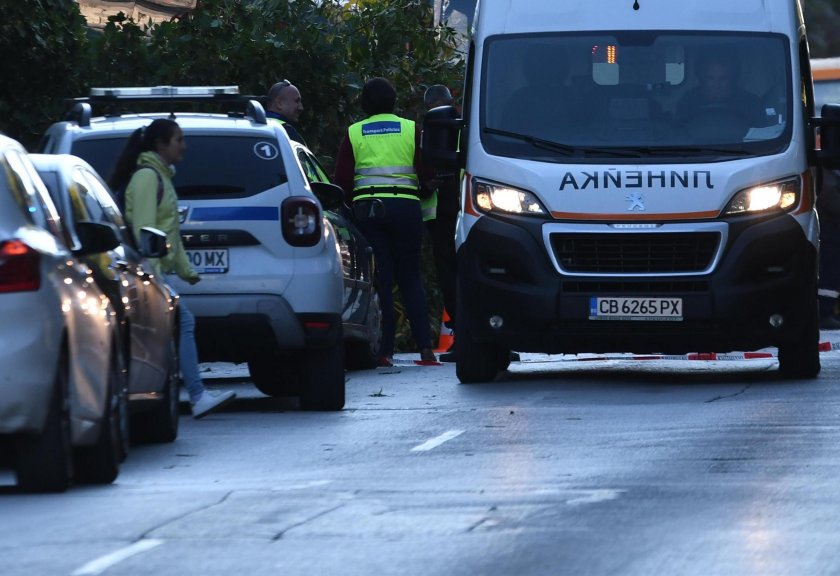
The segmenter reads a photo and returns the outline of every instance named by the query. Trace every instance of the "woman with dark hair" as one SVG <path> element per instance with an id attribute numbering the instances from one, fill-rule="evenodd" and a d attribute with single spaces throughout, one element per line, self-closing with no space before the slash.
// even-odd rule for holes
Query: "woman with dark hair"
<path id="1" fill-rule="evenodd" d="M 422 165 L 420 158 L 419 132 L 414 122 L 395 115 L 396 91 L 385 78 L 373 78 L 365 83 L 361 96 L 361 106 L 368 118 L 349 127 L 337 155 L 335 180 L 352 200 L 359 228 L 374 249 L 378 278 L 378 290 L 382 305 L 382 337 L 380 366 L 391 366 L 395 343 L 396 319 L 392 292 L 395 280 L 399 287 L 411 329 L 422 363 L 437 362 L 431 347 L 431 331 L 421 273 L 421 252 L 423 225 L 420 199 L 431 195 L 425 183 L 435 174 Z"/>
<path id="2" fill-rule="evenodd" d="M 125 216 L 136 238 L 143 227 L 154 227 L 166 233 L 169 246 L 168 254 L 160 259 L 149 259 L 157 274 L 174 274 L 190 284 L 197 283 L 201 279 L 190 264 L 181 241 L 177 197 L 172 181 L 175 172 L 174 165 L 181 161 L 186 146 L 182 131 L 175 121 L 167 119 L 156 119 L 146 127 L 137 129 L 128 140 L 118 160 L 109 183 L 115 191 L 125 185 Z M 190 397 L 193 416 L 198 419 L 229 403 L 235 398 L 235 393 L 228 391 L 211 392 L 204 387 L 199 374 L 197 349 L 194 336 L 195 318 L 181 299 L 180 304 L 179 365 L 182 377 Z"/>

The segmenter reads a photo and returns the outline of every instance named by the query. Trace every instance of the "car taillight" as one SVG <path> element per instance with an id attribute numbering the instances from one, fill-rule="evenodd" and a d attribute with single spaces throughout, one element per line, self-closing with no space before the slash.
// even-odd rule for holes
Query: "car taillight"
<path id="1" fill-rule="evenodd" d="M 313 198 L 306 196 L 292 196 L 283 201 L 281 208 L 281 225 L 284 238 L 292 246 L 298 247 L 313 246 L 317 244 L 322 234 L 322 218 L 318 204 Z"/>
<path id="2" fill-rule="evenodd" d="M 31 291 L 39 290 L 40 285 L 40 265 L 38 253 L 20 240 L 11 240 L 0 243 L 0 293 Z"/>

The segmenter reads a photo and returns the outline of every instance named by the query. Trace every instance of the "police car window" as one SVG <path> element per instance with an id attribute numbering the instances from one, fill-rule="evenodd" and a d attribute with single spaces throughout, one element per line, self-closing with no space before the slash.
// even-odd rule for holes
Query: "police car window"
<path id="1" fill-rule="evenodd" d="M 309 182 L 329 182 L 329 180 L 314 158 L 307 154 L 305 150 L 301 148 L 297 152 L 300 163 Z"/>
<path id="2" fill-rule="evenodd" d="M 325 171 L 321 165 L 315 157 L 310 153 L 309 157 L 312 161 L 318 174 L 320 181 L 325 182 L 331 182 L 330 178 L 327 175 Z"/>
<path id="3" fill-rule="evenodd" d="M 288 177 L 276 139 L 259 135 L 198 135 L 185 131 L 186 150 L 183 159 L 177 166 L 173 182 L 179 198 L 188 199 L 245 197 L 254 195 L 287 182 Z M 127 134 L 117 139 L 88 138 L 76 140 L 72 153 L 86 159 L 98 173 L 104 176 L 110 175 L 117 157 L 123 146 Z"/>

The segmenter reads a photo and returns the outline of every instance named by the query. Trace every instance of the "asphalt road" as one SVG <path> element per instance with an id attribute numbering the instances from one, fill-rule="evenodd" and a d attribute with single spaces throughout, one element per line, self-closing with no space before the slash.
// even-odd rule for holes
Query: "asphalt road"
<path id="1" fill-rule="evenodd" d="M 840 350 L 822 353 L 823 375 L 814 381 L 782 381 L 773 358 L 742 361 L 649 361 L 526 357 L 494 384 L 457 385 L 453 365 L 415 366 L 403 357 L 397 367 L 348 374 L 346 410 L 338 413 L 299 413 L 293 401 L 265 398 L 249 384 L 243 368 L 214 365 L 208 385 L 234 387 L 241 397 L 228 409 L 198 422 L 184 415 L 179 439 L 173 444 L 134 446 L 114 486 L 76 487 L 61 495 L 31 496 L 17 493 L 7 474 L 0 481 L 0 573 L 4 575 L 361 575 L 721 575 L 840 574 L 840 388 Z"/>

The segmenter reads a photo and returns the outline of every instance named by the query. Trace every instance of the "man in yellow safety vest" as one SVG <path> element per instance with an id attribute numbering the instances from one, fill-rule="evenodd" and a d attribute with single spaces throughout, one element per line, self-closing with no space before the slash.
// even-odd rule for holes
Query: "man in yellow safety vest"
<path id="1" fill-rule="evenodd" d="M 382 341 L 380 353 L 380 366 L 391 366 L 395 344 L 396 318 L 393 297 L 393 287 L 395 283 L 399 286 L 406 313 L 422 364 L 437 362 L 432 349 L 430 324 L 421 274 L 421 250 L 423 230 L 420 200 L 430 195 L 426 183 L 435 174 L 420 161 L 419 131 L 413 121 L 395 115 L 396 91 L 386 79 L 379 77 L 367 81 L 362 89 L 361 106 L 368 118 L 350 125 L 340 147 L 336 158 L 335 182 L 343 188 L 352 202 L 357 225 L 373 248 L 377 269 L 379 294 L 382 305 Z"/>

